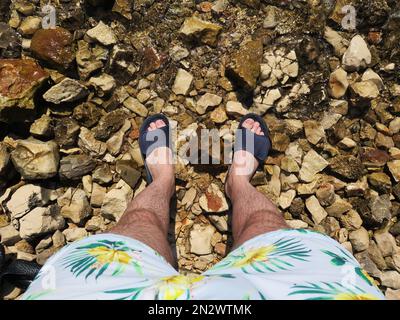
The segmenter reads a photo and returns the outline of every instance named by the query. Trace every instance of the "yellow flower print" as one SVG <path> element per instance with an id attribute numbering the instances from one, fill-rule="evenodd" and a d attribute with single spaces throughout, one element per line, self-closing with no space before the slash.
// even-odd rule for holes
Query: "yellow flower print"
<path id="1" fill-rule="evenodd" d="M 205 276 L 189 275 L 175 275 L 177 276 L 172 276 L 161 278 L 159 283 L 157 283 L 158 293 L 157 295 L 158 299 L 173 300 L 179 299 L 185 295 L 186 298 L 189 298 L 190 294 L 190 290 L 193 285 L 203 280 Z"/>

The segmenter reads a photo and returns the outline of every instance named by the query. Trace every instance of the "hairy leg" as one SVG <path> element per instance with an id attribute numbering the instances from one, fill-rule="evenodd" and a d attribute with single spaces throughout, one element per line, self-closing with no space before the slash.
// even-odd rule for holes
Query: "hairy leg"
<path id="1" fill-rule="evenodd" d="M 288 227 L 284 219 L 274 204 L 263 194 L 250 184 L 250 180 L 259 163 L 251 153 L 242 150 L 235 152 L 229 174 L 226 183 L 226 192 L 232 203 L 233 207 L 232 228 L 234 243 L 233 247 L 236 248 L 248 240 L 262 234 Z M 251 129 L 254 133 L 262 135 L 259 123 L 249 118 L 243 125 L 246 128 Z M 242 170 L 246 167 L 251 170 Z"/>
<path id="2" fill-rule="evenodd" d="M 153 182 L 148 186 L 132 200 L 125 212 L 114 228 L 109 231 L 112 233 L 127 236 L 138 240 L 148 245 L 162 255 L 171 265 L 175 266 L 176 262 L 167 239 L 170 217 L 169 213 L 170 205 L 170 201 L 175 189 L 174 167 L 172 163 L 172 154 L 169 148 L 163 147 L 155 150 L 147 157 L 146 162 L 153 178 Z M 150 124 L 149 131 L 161 127 L 166 125 L 161 119 L 156 122 Z"/>

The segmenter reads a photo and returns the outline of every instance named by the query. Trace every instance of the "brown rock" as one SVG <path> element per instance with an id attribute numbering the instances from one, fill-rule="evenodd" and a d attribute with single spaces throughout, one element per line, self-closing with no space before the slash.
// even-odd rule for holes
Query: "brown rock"
<path id="1" fill-rule="evenodd" d="M 238 51 L 235 51 L 230 60 L 231 61 L 227 67 L 226 72 L 228 77 L 234 82 L 242 89 L 246 91 L 252 91 L 256 86 L 256 82 L 260 74 L 260 67 L 262 60 L 263 50 L 263 46 L 261 40 L 253 40 L 255 41 L 250 41 L 240 47 Z"/>
<path id="2" fill-rule="evenodd" d="M 52 66 L 64 69 L 67 69 L 75 58 L 73 53 L 72 46 L 73 36 L 68 30 L 58 27 L 54 29 L 41 29 L 36 31 L 32 39 L 31 46 L 31 50 L 35 56 L 44 61 L 48 63 Z"/>
<path id="3" fill-rule="evenodd" d="M 14 122 L 23 120 L 25 119 L 18 119 L 18 114 L 14 113 L 17 111 L 23 114 L 31 114 L 35 107 L 33 101 L 34 94 L 38 88 L 48 77 L 48 73 L 41 68 L 35 61 L 26 59 L 5 59 L 0 61 L 0 120 L 9 120 Z"/>
<path id="4" fill-rule="evenodd" d="M 351 155 L 342 155 L 335 157 L 331 160 L 330 167 L 332 171 L 340 176 L 345 179 L 356 180 L 360 178 L 363 174 L 364 169 L 360 159 L 357 158 Z"/>

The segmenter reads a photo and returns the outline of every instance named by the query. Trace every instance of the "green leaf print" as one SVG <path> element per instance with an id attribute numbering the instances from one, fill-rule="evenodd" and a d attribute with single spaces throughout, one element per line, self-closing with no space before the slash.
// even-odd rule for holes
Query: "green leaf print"
<path id="1" fill-rule="evenodd" d="M 129 247 L 122 241 L 117 241 L 99 240 L 95 242 L 77 247 L 70 256 L 63 258 L 63 266 L 67 268 L 77 277 L 84 274 L 86 279 L 95 274 L 95 279 L 97 279 L 108 270 L 112 270 L 111 276 L 117 276 L 123 273 L 127 266 L 132 266 L 139 275 L 143 274 L 142 268 L 138 261 L 137 262 L 133 256 L 134 253 L 138 253 L 141 251 L 134 250 Z"/>
<path id="2" fill-rule="evenodd" d="M 229 255 L 221 262 L 212 268 L 211 270 L 215 270 L 233 268 L 240 268 L 243 272 L 248 274 L 254 272 L 258 273 L 273 272 L 280 270 L 287 270 L 293 267 L 296 261 L 307 261 L 307 259 L 311 250 L 306 248 L 298 239 L 285 239 L 283 238 L 269 245 L 256 248 L 240 248 Z"/>

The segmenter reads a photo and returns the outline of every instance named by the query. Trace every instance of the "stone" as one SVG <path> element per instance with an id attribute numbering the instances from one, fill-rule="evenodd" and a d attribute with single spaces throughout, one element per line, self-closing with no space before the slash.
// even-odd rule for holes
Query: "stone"
<path id="1" fill-rule="evenodd" d="M 312 120 L 308 120 L 304 122 L 304 128 L 306 137 L 309 142 L 315 145 L 319 143 L 321 140 L 325 138 L 325 133 L 324 129 L 319 122 Z"/>
<path id="2" fill-rule="evenodd" d="M 391 174 L 392 174 L 393 179 L 397 182 L 399 182 L 400 180 L 400 160 L 395 160 L 388 162 L 387 165 Z"/>
<path id="3" fill-rule="evenodd" d="M 226 111 L 228 115 L 235 116 L 241 116 L 246 115 L 249 111 L 245 108 L 243 106 L 240 102 L 234 101 L 228 101 L 226 104 Z"/>
<path id="4" fill-rule="evenodd" d="M 210 120 L 215 123 L 220 124 L 224 123 L 228 118 L 224 108 L 220 106 L 211 112 L 210 116 Z"/>
<path id="5" fill-rule="evenodd" d="M 324 32 L 324 37 L 327 42 L 334 48 L 335 54 L 336 56 L 341 57 L 346 51 L 349 44 L 348 40 L 344 38 L 337 32 L 331 28 L 327 26 L 326 25 Z"/>
<path id="6" fill-rule="evenodd" d="M 32 35 L 38 30 L 41 28 L 41 22 L 42 22 L 41 18 L 34 16 L 28 16 L 22 21 L 19 27 L 19 31 L 20 31 L 22 35 L 28 36 Z"/>
<path id="7" fill-rule="evenodd" d="M 93 181 L 100 184 L 101 185 L 107 185 L 111 183 L 113 179 L 113 175 L 110 168 L 108 164 L 104 163 L 96 167 L 97 168 L 93 171 L 92 176 Z"/>
<path id="8" fill-rule="evenodd" d="M 117 38 L 113 30 L 108 26 L 101 21 L 94 27 L 95 28 L 89 29 L 86 33 L 86 35 L 92 40 L 96 41 L 101 44 L 105 46 L 110 46 L 116 44 L 118 39 Z"/>
<path id="9" fill-rule="evenodd" d="M 351 86 L 352 91 L 358 96 L 362 98 L 370 99 L 374 99 L 378 97 L 380 93 L 380 91 L 378 87 L 373 80 L 369 80 L 368 81 L 364 81 L 353 83 Z"/>
<path id="10" fill-rule="evenodd" d="M 78 123 L 74 119 L 68 118 L 64 118 L 62 119 L 57 119 L 56 123 L 54 127 L 54 134 L 55 140 L 60 147 L 70 147 L 75 145 L 78 135 L 80 131 L 80 127 Z"/>
<path id="11" fill-rule="evenodd" d="M 73 113 L 73 118 L 78 121 L 81 125 L 87 128 L 90 128 L 97 124 L 99 120 L 103 115 L 103 111 L 98 107 L 94 104 L 90 102 L 85 102 L 81 104 L 74 108 Z"/>
<path id="12" fill-rule="evenodd" d="M 164 64 L 167 61 L 168 57 L 167 55 L 163 53 L 159 53 L 154 47 L 147 47 L 143 49 L 143 59 L 141 69 L 143 74 L 146 75 L 156 71 L 160 69 Z"/>
<path id="13" fill-rule="evenodd" d="M 208 215 L 209 220 L 211 221 L 213 225 L 217 228 L 218 231 L 223 233 L 228 231 L 228 227 L 227 216 L 215 215 Z"/>
<path id="14" fill-rule="evenodd" d="M 125 211 L 129 203 L 133 197 L 133 191 L 131 187 L 127 183 L 121 179 L 112 189 L 108 191 L 104 198 L 103 203 L 101 207 L 101 215 L 105 218 L 110 220 L 117 221 L 121 218 L 122 215 Z"/>
<path id="15" fill-rule="evenodd" d="M 234 52 L 230 58 L 230 61 L 226 68 L 226 73 L 227 77 L 231 79 L 238 87 L 245 91 L 250 92 L 255 89 L 258 78 L 260 74 L 260 67 L 262 60 L 263 50 L 263 46 L 261 40 L 253 40 L 255 41 L 250 41 L 242 45 L 239 50 Z"/>
<path id="16" fill-rule="evenodd" d="M 350 180 L 358 180 L 363 175 L 364 168 L 359 158 L 357 158 L 351 155 L 340 155 L 333 158 L 330 163 L 330 168 L 334 173 L 339 175 L 342 178 Z"/>
<path id="17" fill-rule="evenodd" d="M 18 115 L 21 114 L 25 117 L 30 114 L 33 116 L 35 108 L 35 105 L 33 99 L 37 90 L 49 76 L 47 72 L 40 67 L 35 61 L 26 59 L 0 59 L 0 120 L 8 122 L 16 122 L 18 119 Z"/>
<path id="18" fill-rule="evenodd" d="M 218 36 L 222 28 L 222 27 L 216 24 L 204 21 L 194 16 L 192 17 L 186 18 L 179 31 L 183 35 L 191 39 L 195 39 L 201 43 L 212 46 L 217 46 Z"/>
<path id="19" fill-rule="evenodd" d="M 110 75 L 104 73 L 99 76 L 95 77 L 91 77 L 88 82 L 91 85 L 95 88 L 98 95 L 98 96 L 102 97 L 105 95 L 109 94 L 113 91 L 116 86 L 116 82 L 114 78 Z"/>
<path id="20" fill-rule="evenodd" d="M 370 51 L 365 41 L 360 35 L 356 35 L 351 40 L 348 48 L 343 56 L 342 62 L 345 70 L 352 72 L 353 71 L 358 71 L 360 68 L 365 69 L 369 65 L 370 65 L 372 60 L 372 56 Z"/>
<path id="21" fill-rule="evenodd" d="M 52 235 L 52 239 L 53 245 L 55 248 L 60 248 L 64 246 L 65 244 L 65 237 L 61 231 L 60 230 L 56 230 L 56 232 Z"/>
<path id="22" fill-rule="evenodd" d="M 91 208 L 85 192 L 81 189 L 69 188 L 64 194 L 64 195 L 58 198 L 57 202 L 61 210 L 60 212 L 63 217 L 70 220 L 76 224 L 81 224 L 83 220 L 89 216 L 92 212 L 92 208 Z"/>
<path id="23" fill-rule="evenodd" d="M 300 171 L 300 168 L 298 164 L 293 158 L 289 156 L 286 156 L 281 159 L 281 169 L 287 172 L 291 173 L 295 173 Z"/>
<path id="24" fill-rule="evenodd" d="M 97 45 L 92 48 L 89 43 L 83 40 L 77 41 L 78 47 L 76 54 L 76 59 L 78 70 L 79 75 L 82 80 L 86 80 L 96 71 L 100 69 L 104 66 L 104 61 L 107 60 L 108 53 L 106 49 Z"/>
<path id="25" fill-rule="evenodd" d="M 328 206 L 332 205 L 335 201 L 336 200 L 335 191 L 334 185 L 330 183 L 322 183 L 319 187 L 316 192 L 316 196 L 318 199 L 319 203 L 323 206 Z"/>
<path id="26" fill-rule="evenodd" d="M 78 144 L 80 148 L 81 148 L 92 156 L 101 156 L 105 154 L 107 150 L 107 145 L 103 142 L 96 139 L 93 132 L 89 130 L 84 127 L 81 127 L 81 130 L 79 135 Z"/>
<path id="27" fill-rule="evenodd" d="M 178 69 L 174 84 L 173 83 L 172 91 L 177 95 L 186 95 L 188 92 L 191 86 L 193 79 L 193 77 L 190 73 L 183 69 Z"/>
<path id="28" fill-rule="evenodd" d="M 400 289 L 400 273 L 396 271 L 383 271 L 381 277 L 380 277 L 382 285 L 393 289 Z"/>
<path id="29" fill-rule="evenodd" d="M 148 113 L 148 109 L 138 100 L 134 98 L 130 97 L 123 102 L 124 107 L 138 115 L 144 117 L 146 117 Z"/>
<path id="30" fill-rule="evenodd" d="M 314 150 L 312 148 L 304 157 L 301 169 L 300 170 L 299 176 L 302 181 L 307 182 L 312 182 L 315 178 L 316 174 L 320 172 L 325 169 L 328 165 L 329 163 Z"/>
<path id="31" fill-rule="evenodd" d="M 178 45 L 176 45 L 169 49 L 169 54 L 174 61 L 177 62 L 178 62 L 184 59 L 189 56 L 189 51 L 185 48 Z"/>
<path id="32" fill-rule="evenodd" d="M 328 214 L 327 213 L 320 204 L 315 196 L 310 196 L 312 197 L 307 198 L 306 203 L 305 201 L 306 207 L 311 214 L 313 220 L 315 224 L 319 224 L 326 218 Z"/>
<path id="33" fill-rule="evenodd" d="M 30 128 L 30 132 L 34 137 L 41 138 L 49 138 L 52 136 L 53 132 L 52 121 L 51 117 L 48 116 L 44 114 L 40 118 L 35 120 L 32 124 Z"/>
<path id="34" fill-rule="evenodd" d="M 54 194 L 53 190 L 47 189 L 40 186 L 41 185 L 26 184 L 17 189 L 12 195 L 10 199 L 6 205 L 7 210 L 11 213 L 11 218 L 14 219 L 20 218 L 36 207 L 40 206 L 44 206 L 48 204 L 54 198 Z"/>
<path id="35" fill-rule="evenodd" d="M 85 228 L 69 228 L 65 230 L 64 229 L 63 234 L 67 242 L 73 242 L 84 238 L 88 236 L 88 234 Z"/>
<path id="36" fill-rule="evenodd" d="M 368 177 L 368 181 L 373 188 L 382 193 L 389 193 L 391 189 L 391 180 L 389 176 L 382 172 L 377 172 L 370 174 Z"/>
<path id="37" fill-rule="evenodd" d="M 374 83 L 379 90 L 385 89 L 384 88 L 384 84 L 382 78 L 370 68 L 364 72 L 364 73 L 361 79 L 363 82 L 366 81 L 370 81 Z"/>
<path id="38" fill-rule="evenodd" d="M 15 229 L 12 224 L 0 228 L 0 240 L 2 244 L 7 246 L 11 246 L 15 244 L 19 241 L 21 240 L 20 234 L 19 234 L 18 230 Z"/>
<path id="39" fill-rule="evenodd" d="M 40 29 L 36 31 L 32 38 L 30 49 L 35 56 L 52 66 L 57 68 L 66 69 L 69 67 L 75 58 L 72 47 L 73 37 L 69 31 L 61 27 L 57 27 L 54 29 Z"/>
<path id="40" fill-rule="evenodd" d="M 205 93 L 197 102 L 196 107 L 196 112 L 202 115 L 206 112 L 209 107 L 214 107 L 219 105 L 222 101 L 222 97 L 219 96 L 214 94 L 209 93 Z"/>
<path id="41" fill-rule="evenodd" d="M 381 276 L 381 272 L 375 264 L 371 259 L 366 251 L 363 251 L 363 252 L 356 254 L 355 253 L 355 257 L 360 264 L 361 268 L 371 276 L 375 277 L 379 277 Z"/>
<path id="42" fill-rule="evenodd" d="M 279 202 L 279 206 L 284 210 L 288 209 L 296 196 L 296 191 L 294 190 L 289 190 L 285 192 L 283 192 L 280 194 L 278 202 Z"/>
<path id="43" fill-rule="evenodd" d="M 339 140 L 338 145 L 341 149 L 345 150 L 349 150 L 356 147 L 357 145 L 357 143 L 353 140 L 349 138 L 345 137 L 340 142 Z"/>
<path id="44" fill-rule="evenodd" d="M 353 210 L 350 210 L 340 216 L 340 221 L 341 223 L 347 230 L 352 231 L 359 229 L 362 225 L 363 222 L 360 216 L 357 211 Z"/>
<path id="45" fill-rule="evenodd" d="M 228 210 L 228 205 L 224 194 L 221 192 L 219 188 L 216 184 L 212 183 L 208 188 L 206 192 L 199 198 L 199 203 L 201 207 L 201 208 L 207 212 L 223 212 Z"/>
<path id="46" fill-rule="evenodd" d="M 124 181 L 133 189 L 137 186 L 137 184 L 141 177 L 141 172 L 136 169 L 134 161 L 126 160 L 118 160 L 116 164 L 116 170 L 117 172 Z"/>
<path id="47" fill-rule="evenodd" d="M 369 211 L 358 211 L 363 216 L 363 220 L 367 221 L 372 227 L 378 228 L 384 225 L 386 225 L 391 218 L 391 209 L 392 205 L 389 198 L 388 194 L 380 196 L 372 196 L 369 200 L 368 205 Z"/>
<path id="48" fill-rule="evenodd" d="M 10 159 L 10 155 L 7 149 L 6 145 L 0 142 L 0 176 L 2 176 L 6 174 L 6 172 L 9 168 Z"/>
<path id="49" fill-rule="evenodd" d="M 101 207 L 104 200 L 105 196 L 107 192 L 107 188 L 100 185 L 96 183 L 93 183 L 92 188 L 92 190 L 90 200 L 90 205 L 94 207 Z"/>
<path id="50" fill-rule="evenodd" d="M 182 206 L 185 206 L 186 209 L 190 208 L 192 205 L 197 195 L 197 191 L 196 188 L 192 187 L 186 191 L 181 201 Z"/>
<path id="51" fill-rule="evenodd" d="M 308 228 L 308 224 L 305 222 L 301 220 L 286 220 L 286 222 L 290 228 L 297 229 L 304 229 Z"/>
<path id="52" fill-rule="evenodd" d="M 338 196 L 336 196 L 334 201 L 333 204 L 326 208 L 326 210 L 330 216 L 337 217 L 335 218 L 340 218 L 342 215 L 343 214 L 351 209 L 352 209 L 352 205 L 347 201 L 343 199 Z"/>
<path id="53" fill-rule="evenodd" d="M 47 101 L 56 104 L 58 104 L 77 101 L 86 97 L 89 93 L 86 87 L 82 85 L 76 80 L 70 78 L 66 78 L 60 82 L 49 89 L 42 97 Z"/>
<path id="54" fill-rule="evenodd" d="M 385 293 L 385 298 L 388 300 L 400 300 L 400 289 L 396 290 L 391 290 L 393 289 L 388 288 Z"/>
<path id="55" fill-rule="evenodd" d="M 351 243 L 353 248 L 356 252 L 360 252 L 368 249 L 369 245 L 369 237 L 368 232 L 365 228 L 361 227 L 360 229 L 353 231 L 352 230 L 349 234 L 349 239 Z"/>
<path id="56" fill-rule="evenodd" d="M 19 220 L 20 224 L 20 236 L 24 239 L 28 239 L 43 235 L 57 230 L 63 228 L 65 224 L 64 218 L 59 214 L 59 208 L 55 205 L 46 208 L 38 207 L 34 209 Z"/>
<path id="57" fill-rule="evenodd" d="M 270 137 L 272 146 L 272 149 L 277 151 L 280 152 L 285 152 L 290 142 L 290 138 L 285 134 L 283 134 L 278 132 L 274 132 L 276 133 L 271 133 Z"/>
<path id="58" fill-rule="evenodd" d="M 392 255 L 396 253 L 397 250 L 395 238 L 388 232 L 375 232 L 374 234 L 374 238 L 376 242 L 378 248 L 384 257 L 392 256 Z"/>
<path id="59" fill-rule="evenodd" d="M 59 154 L 58 145 L 53 141 L 44 142 L 31 138 L 24 140 L 18 140 L 15 150 L 11 152 L 11 158 L 15 168 L 19 172 L 23 178 L 28 180 L 45 179 L 50 178 L 56 175 L 58 171 L 59 159 Z"/>
<path id="60" fill-rule="evenodd" d="M 211 240 L 213 235 L 215 231 L 214 227 L 210 225 L 204 225 L 194 224 L 190 232 L 190 236 L 189 240 L 190 244 L 190 252 L 199 255 L 206 255 L 212 253 L 212 249 Z"/>
<path id="61" fill-rule="evenodd" d="M 225 244 L 223 243 L 218 243 L 214 246 L 214 250 L 218 255 L 223 256 L 227 255 L 226 254 L 226 251 L 227 249 Z"/>
<path id="62" fill-rule="evenodd" d="M 380 270 L 385 270 L 387 267 L 387 265 L 384 258 L 375 241 L 371 240 L 370 243 L 369 247 L 367 251 L 372 261 L 377 265 Z"/>
<path id="63" fill-rule="evenodd" d="M 329 84 L 328 89 L 329 93 L 333 98 L 338 99 L 343 97 L 346 93 L 349 83 L 347 79 L 347 72 L 341 68 L 340 68 L 331 73 L 329 80 Z"/>
<path id="64" fill-rule="evenodd" d="M 85 154 L 73 154 L 62 158 L 60 162 L 59 174 L 61 179 L 66 180 L 77 180 L 93 170 L 96 166 L 96 162 L 89 156 Z"/>
<path id="65" fill-rule="evenodd" d="M 128 0 L 116 0 L 111 11 L 119 13 L 122 16 L 129 20 L 132 20 L 132 3 Z"/>
<path id="66" fill-rule="evenodd" d="M 120 109 L 117 109 L 103 116 L 100 120 L 97 126 L 92 130 L 96 139 L 101 141 L 105 141 L 107 140 L 122 127 L 127 116 L 126 112 Z"/>

